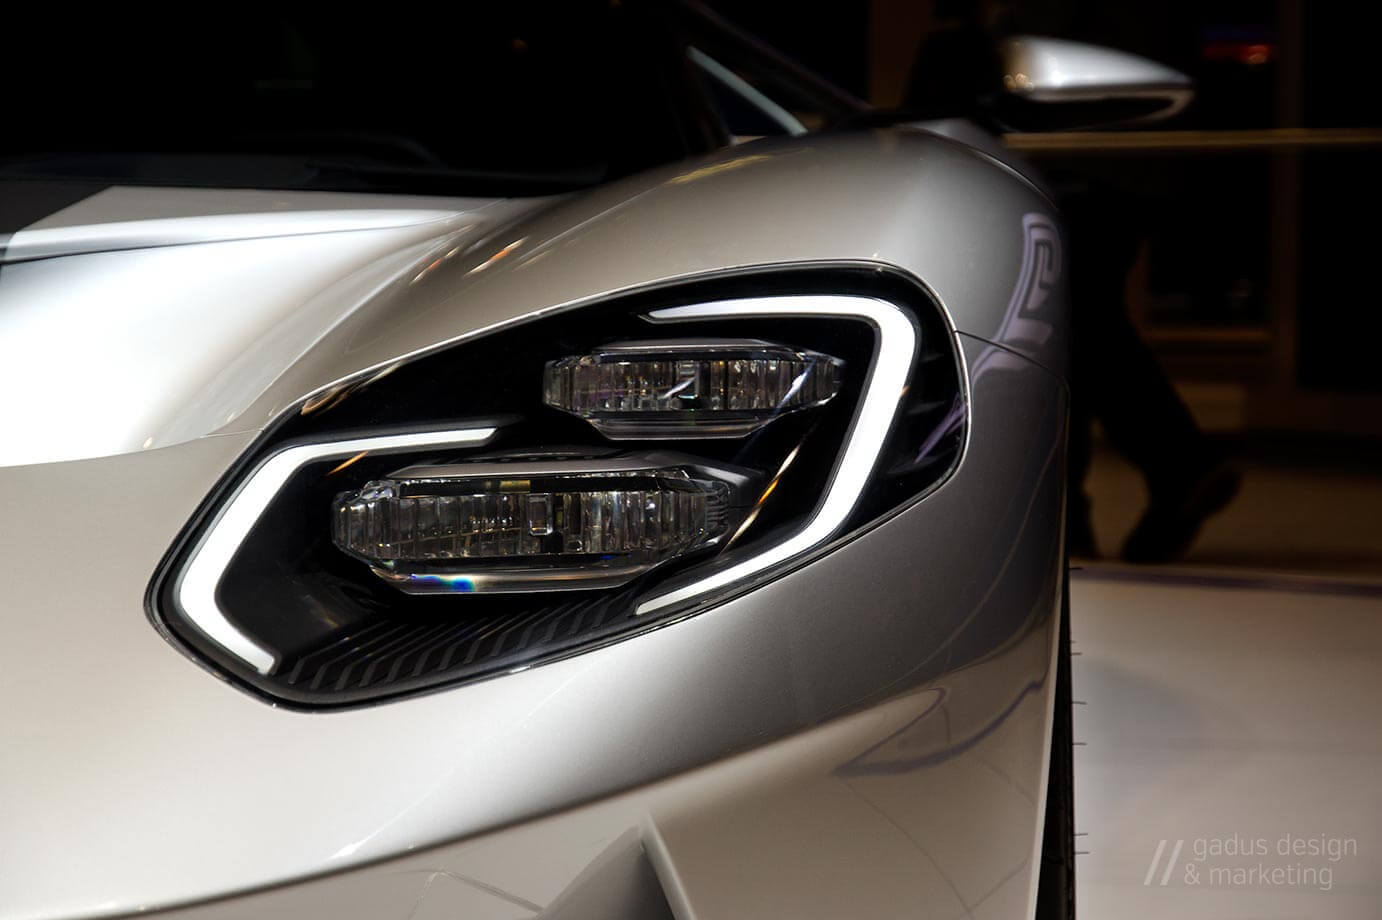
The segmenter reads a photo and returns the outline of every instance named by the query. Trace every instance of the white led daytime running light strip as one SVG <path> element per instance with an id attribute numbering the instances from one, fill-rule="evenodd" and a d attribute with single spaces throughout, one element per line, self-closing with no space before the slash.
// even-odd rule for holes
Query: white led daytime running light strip
<path id="1" fill-rule="evenodd" d="M 248 636 L 227 618 L 216 599 L 216 589 L 231 560 L 270 503 L 294 473 L 310 462 L 365 453 L 392 453 L 416 448 L 473 445 L 489 440 L 497 429 L 491 427 L 383 436 L 295 446 L 281 450 L 265 459 L 227 502 L 195 550 L 176 585 L 176 595 L 183 615 L 213 641 L 263 674 L 271 672 L 277 657 Z"/>
<path id="2" fill-rule="evenodd" d="M 675 321 L 772 316 L 828 316 L 867 321 L 875 328 L 877 353 L 844 452 L 822 502 L 807 525 L 786 540 L 738 564 L 641 603 L 635 613 L 641 616 L 680 604 L 749 577 L 811 549 L 832 536 L 849 517 L 873 469 L 906 388 L 919 334 L 909 316 L 893 304 L 872 298 L 838 295 L 802 295 L 731 300 L 655 310 L 649 316 L 657 321 Z"/>

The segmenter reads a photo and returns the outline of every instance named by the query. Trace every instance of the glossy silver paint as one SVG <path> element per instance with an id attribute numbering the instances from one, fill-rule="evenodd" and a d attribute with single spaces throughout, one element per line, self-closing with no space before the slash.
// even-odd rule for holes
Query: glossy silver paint
<path id="1" fill-rule="evenodd" d="M 324 332 L 403 275 L 417 275 L 417 262 L 442 245 L 447 251 L 482 238 L 486 229 L 538 204 L 455 200 L 448 212 L 425 198 L 426 209 L 393 207 L 332 209 L 330 195 L 299 193 L 291 201 L 312 210 L 112 221 L 108 201 L 94 203 L 86 214 L 94 224 L 27 229 L 13 235 L 5 251 L 7 260 L 25 259 L 0 266 L 0 388 L 13 393 L 43 393 L 43 398 L 0 400 L 0 466 L 93 457 L 166 446 L 215 432 L 255 430 L 267 420 L 241 420 L 245 408 L 279 375 L 312 348 Z M 246 206 L 269 206 L 262 192 L 222 192 L 230 201 L 247 194 Z M 204 201 L 205 192 L 192 192 L 193 203 Z"/>
<path id="2" fill-rule="evenodd" d="M 1183 110 L 1193 97 L 1193 84 L 1189 77 L 1164 65 L 1136 55 L 1096 45 L 1042 36 L 1017 36 L 1004 41 L 999 48 L 1004 70 L 1003 81 L 1007 91 L 1035 101 L 1052 103 L 1092 101 L 1122 98 L 1143 98 L 1164 100 L 1165 107 L 1138 120 L 1154 120 L 1168 118 Z"/>
<path id="3" fill-rule="evenodd" d="M 938 294 L 959 329 L 1004 343 L 1059 371 L 1066 343 L 1059 319 L 1033 316 L 1051 332 L 1042 342 L 999 330 L 1012 289 L 998 267 L 1019 264 L 1025 242 L 1019 221 L 998 225 L 991 205 L 1019 203 L 1024 212 L 1052 212 L 1048 201 L 1020 181 L 996 179 L 991 162 L 971 148 L 906 131 L 747 144 L 702 160 L 653 171 L 572 198 L 506 202 L 404 227 L 171 246 L 25 262 L 0 268 L 0 382 L 14 390 L 49 393 L 49 401 L 0 401 L 0 465 L 72 459 L 166 446 L 209 434 L 257 431 L 302 396 L 368 370 L 520 318 L 683 277 L 785 263 L 875 262 L 899 266 L 925 281 Z"/>
<path id="4" fill-rule="evenodd" d="M 244 917 L 549 918 L 553 919 L 783 917 L 828 920 L 858 917 L 1030 917 L 1030 864 L 1034 842 L 1019 830 L 1041 798 L 1042 776 L 1029 766 L 1050 699 L 1038 689 L 1016 700 L 1005 696 L 1009 679 L 1040 672 L 1051 651 L 1048 632 L 1036 628 L 977 667 L 958 670 L 888 702 L 635 791 L 473 838 L 320 879 L 171 913 L 174 920 L 227 920 Z M 600 864 L 631 838 L 672 911 L 658 910 L 657 898 L 640 894 L 638 876 L 612 873 Z M 580 913 L 569 908 L 573 893 L 588 888 L 592 876 L 624 897 L 618 908 Z"/>
<path id="5" fill-rule="evenodd" d="M 135 329 L 108 328 L 111 350 L 138 349 L 159 318 L 140 293 L 163 282 L 168 302 L 196 303 L 205 286 L 189 266 L 225 259 L 227 270 L 260 282 L 237 301 L 262 323 L 227 353 L 190 321 L 177 325 L 205 376 L 180 382 L 167 407 L 217 399 L 227 423 L 166 425 L 168 447 L 100 449 L 79 460 L 0 467 L 0 494 L 11 539 L 0 562 L 5 604 L 0 659 L 0 868 L 0 918 L 102 916 L 225 896 L 415 853 L 397 872 L 382 866 L 311 883 L 318 909 L 336 916 L 380 916 L 378 898 L 425 904 L 459 876 L 503 893 L 490 916 L 528 916 L 557 903 L 580 871 L 631 828 L 686 917 L 769 912 L 778 897 L 792 916 L 841 916 L 824 885 L 833 872 L 875 916 L 953 898 L 979 916 L 1029 916 L 1042 814 L 1063 497 L 1065 296 L 1049 201 L 1012 173 L 960 144 L 902 131 L 740 146 L 555 202 L 542 202 L 512 221 L 353 253 L 355 273 L 373 280 L 338 291 L 329 279 L 285 293 L 261 267 L 271 253 L 206 242 L 164 248 L 173 262 L 145 262 L 151 252 L 68 256 L 27 265 L 61 267 L 32 291 L 88 282 L 90 313 L 117 302 Z M 476 684 L 370 708 L 328 713 L 285 712 L 218 680 L 164 640 L 145 618 L 144 593 L 160 559 L 218 476 L 282 409 L 451 340 L 623 291 L 751 267 L 822 264 L 884 265 L 921 279 L 944 303 L 966 362 L 973 419 L 965 454 L 954 476 L 922 502 L 775 581 L 694 617 L 587 654 Z M 110 407 L 138 416 L 160 388 L 148 379 Z M 35 421 L 24 440 L 61 437 L 67 405 L 51 401 L 46 429 Z M 253 900 L 224 902 L 216 911 L 280 907 Z M 514 859 L 526 846 L 543 846 L 544 859 Z M 739 870 L 735 852 L 762 867 L 757 875 Z M 269 346 L 267 370 L 246 342 Z"/>

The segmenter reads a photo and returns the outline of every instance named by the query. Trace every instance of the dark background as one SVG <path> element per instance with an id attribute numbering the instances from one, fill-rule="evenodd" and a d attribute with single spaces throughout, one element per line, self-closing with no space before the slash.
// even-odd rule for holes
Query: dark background
<path id="1" fill-rule="evenodd" d="M 1148 249 L 1142 290 L 1133 307 L 1145 334 L 1167 355 L 1198 355 L 1206 360 L 1176 362 L 1180 375 L 1268 383 L 1278 403 L 1284 388 L 1379 394 L 1382 384 L 1373 356 L 1382 321 L 1361 278 L 1380 239 L 1370 220 L 1382 202 L 1376 168 L 1381 147 L 1365 146 L 1306 152 L 1191 151 L 1144 156 L 1081 151 L 1079 167 L 1137 184 L 1147 194 Z M 1197 102 L 1182 116 L 1157 128 L 1180 130 L 1377 128 L 1382 125 L 1382 92 L 1376 91 L 1382 20 L 1374 5 L 1236 0 L 1107 3 L 1084 0 L 1023 0 L 994 6 L 1009 30 L 1077 39 L 1127 50 L 1170 64 L 1196 79 Z M 799 4 L 776 0 L 716 3 L 722 14 L 877 106 L 899 106 L 921 41 L 967 4 L 914 0 Z M 1253 427 L 1333 430 L 1382 435 L 1382 412 L 1323 421 L 1303 407 L 1280 406 L 1252 417 Z M 1045 165 L 1071 165 L 1075 156 L 1047 156 Z M 1215 357 L 1232 358 L 1233 373 L 1213 367 Z"/>
<path id="2" fill-rule="evenodd" d="M 1167 152 L 1107 150 L 1104 131 L 1073 138 L 1055 151 L 1026 151 L 1044 171 L 1080 171 L 1129 192 L 1144 239 L 1128 284 L 1128 312 L 1203 428 L 1245 470 L 1245 487 L 1236 504 L 1211 526 L 1189 559 L 1211 563 L 1382 571 L 1382 311 L 1372 277 L 1382 244 L 1376 216 L 1382 212 L 1382 82 L 1379 78 L 1382 20 L 1376 5 L 1294 0 L 1133 1 L 1045 0 L 974 4 L 956 0 L 828 0 L 808 6 L 783 0 L 721 0 L 713 6 L 728 17 L 876 106 L 900 107 L 923 40 L 975 7 L 1004 33 L 1050 34 L 1131 51 L 1176 67 L 1196 80 L 1196 102 L 1176 119 L 1131 130 L 1190 132 L 1191 146 Z M 1096 464 L 1090 485 L 1101 544 L 1113 544 L 1138 513 L 1137 478 L 1116 456 Z M 1280 131 L 1288 128 L 1301 143 L 1282 142 Z M 1009 145 L 1022 150 L 1024 138 L 1009 136 Z"/>

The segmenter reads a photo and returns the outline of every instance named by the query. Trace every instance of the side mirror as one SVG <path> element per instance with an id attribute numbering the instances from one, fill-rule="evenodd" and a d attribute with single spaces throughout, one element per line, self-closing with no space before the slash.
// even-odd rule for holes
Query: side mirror
<path id="1" fill-rule="evenodd" d="M 1041 36 L 1018 36 L 1005 40 L 1000 47 L 1004 92 L 996 102 L 996 116 L 1006 125 L 1020 131 L 1064 130 L 1168 119 L 1185 108 L 1194 96 L 1192 79 L 1166 66 L 1135 55 L 1095 45 Z"/>

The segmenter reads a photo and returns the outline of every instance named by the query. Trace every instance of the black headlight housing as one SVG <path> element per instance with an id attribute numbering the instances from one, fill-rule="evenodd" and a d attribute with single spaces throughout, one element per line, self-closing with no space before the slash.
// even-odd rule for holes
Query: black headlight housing
<path id="1" fill-rule="evenodd" d="M 214 489 L 161 564 L 148 592 L 151 617 L 171 639 L 226 678 L 277 703 L 303 708 L 352 706 L 489 677 L 583 651 L 676 621 L 801 565 L 816 552 L 915 501 L 939 484 L 957 464 L 964 442 L 967 411 L 954 336 L 934 298 L 913 280 L 876 267 L 754 272 L 653 289 L 517 323 L 354 378 L 306 398 L 268 428 Z M 583 469 L 650 456 L 663 458 L 657 465 L 733 486 L 734 504 L 722 533 L 630 576 L 565 591 L 560 582 L 531 591 L 401 591 L 387 564 L 373 566 L 332 539 L 340 497 L 414 469 L 487 470 L 488 481 L 515 488 L 503 469 L 519 470 L 531 490 L 533 464 L 583 464 Z M 839 387 L 830 397 L 730 436 L 714 429 L 610 436 L 587 418 L 549 405 L 543 382 L 549 365 L 621 342 L 763 342 L 836 361 Z M 239 653 L 191 605 L 187 572 L 271 461 L 290 455 L 312 458 L 286 471 L 209 579 L 204 602 L 259 655 Z M 878 322 L 844 311 L 694 314 L 697 305 L 833 297 L 875 302 L 904 320 L 914 341 L 904 367 L 890 368 L 897 393 L 869 396 L 885 350 Z M 864 473 L 834 505 L 843 512 L 822 528 L 823 506 L 845 469 L 850 444 L 867 434 L 879 444 Z M 477 432 L 471 441 L 426 444 L 435 432 Z M 598 551 L 573 560 L 609 565 Z"/>

